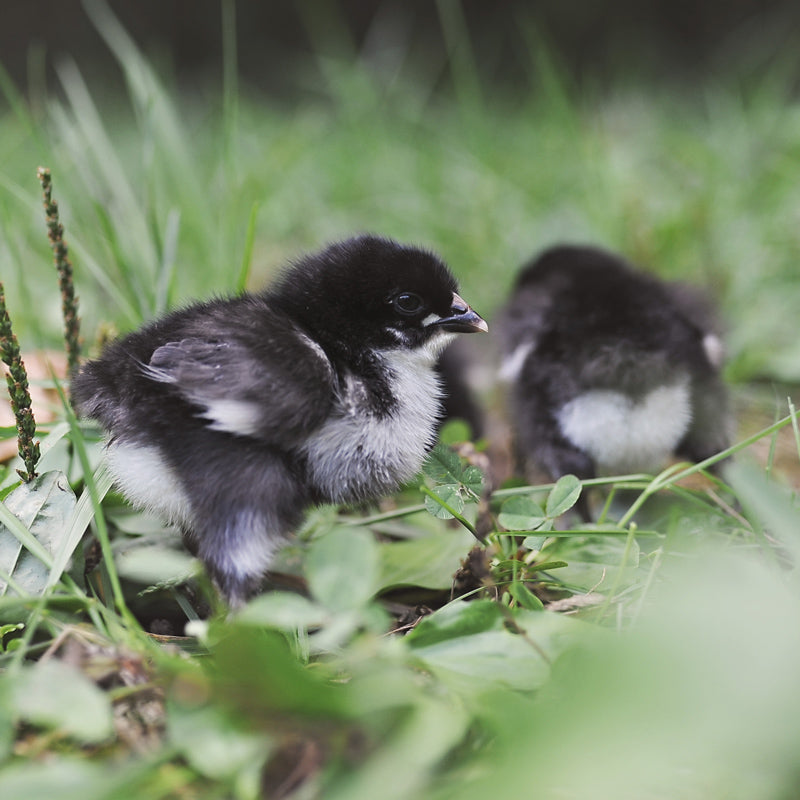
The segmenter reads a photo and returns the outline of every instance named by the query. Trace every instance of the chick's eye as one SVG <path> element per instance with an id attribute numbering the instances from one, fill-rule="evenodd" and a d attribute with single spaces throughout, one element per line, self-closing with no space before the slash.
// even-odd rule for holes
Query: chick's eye
<path id="1" fill-rule="evenodd" d="M 421 297 L 413 293 L 402 293 L 393 298 L 392 303 L 395 310 L 404 315 L 412 315 L 421 311 L 424 305 Z"/>

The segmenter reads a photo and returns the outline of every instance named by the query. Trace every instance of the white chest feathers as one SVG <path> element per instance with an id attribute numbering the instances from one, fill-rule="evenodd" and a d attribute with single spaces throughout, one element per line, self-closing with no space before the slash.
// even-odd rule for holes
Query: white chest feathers
<path id="1" fill-rule="evenodd" d="M 378 415 L 368 406 L 365 383 L 353 376 L 348 376 L 345 388 L 340 398 L 340 407 L 311 438 L 305 448 L 310 478 L 323 496 L 333 502 L 355 502 L 395 490 L 398 485 L 414 477 L 434 441 L 437 420 L 440 414 L 441 385 L 434 370 L 432 354 L 422 350 L 388 350 L 381 354 L 391 373 L 389 387 L 394 400 L 390 413 Z"/>
<path id="2" fill-rule="evenodd" d="M 656 388 L 637 400 L 614 390 L 592 390 L 580 395 L 564 405 L 558 414 L 558 423 L 565 437 L 592 457 L 600 471 L 615 473 L 657 470 L 673 452 L 688 428 L 692 414 L 688 382 L 684 380 L 671 385 Z"/>

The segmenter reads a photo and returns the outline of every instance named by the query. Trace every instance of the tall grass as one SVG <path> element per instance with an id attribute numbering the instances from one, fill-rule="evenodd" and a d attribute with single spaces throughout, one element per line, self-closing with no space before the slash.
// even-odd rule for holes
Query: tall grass
<path id="1" fill-rule="evenodd" d="M 79 423 L 55 393 L 56 421 L 42 428 L 38 483 L 27 489 L 6 469 L 0 514 L 0 793 L 10 797 L 184 797 L 467 798 L 503 794 L 546 797 L 789 798 L 798 793 L 796 664 L 800 658 L 797 480 L 800 452 L 796 413 L 783 397 L 743 429 L 725 480 L 687 487 L 700 468 L 596 481 L 611 496 L 603 524 L 573 528 L 567 512 L 579 489 L 573 480 L 546 487 L 505 487 L 491 495 L 486 547 L 470 555 L 481 484 L 473 466 L 440 449 L 423 477 L 374 514 L 317 509 L 280 557 L 280 584 L 231 619 L 207 613 L 211 596 L 173 531 L 128 508 L 111 489 L 96 431 Z M 745 86 L 731 74 L 681 94 L 667 85 L 578 95 L 533 28 L 528 28 L 530 83 L 507 97 L 482 83 L 457 4 L 438 3 L 454 91 L 442 90 L 440 69 L 399 55 L 388 65 L 341 38 L 333 45 L 322 36 L 337 21 L 306 20 L 319 45 L 302 103 L 280 105 L 237 86 L 233 3 L 221 6 L 227 59 L 218 100 L 177 96 L 161 80 L 104 3 L 86 0 L 86 11 L 124 70 L 128 106 L 111 110 L 97 99 L 99 87 L 67 59 L 57 65 L 58 94 L 29 101 L 3 78 L 6 106 L 0 119 L 0 273 L 22 349 L 53 348 L 61 341 L 60 299 L 43 225 L 35 167 L 51 166 L 74 267 L 88 349 L 104 329 L 126 330 L 187 299 L 262 285 L 288 257 L 356 231 L 370 230 L 432 246 L 448 259 L 473 304 L 490 319 L 524 259 L 554 241 L 589 241 L 612 247 L 667 278 L 706 284 L 717 297 L 728 326 L 729 372 L 741 407 L 754 397 L 745 380 L 800 380 L 800 345 L 796 334 L 800 128 L 800 106 L 788 91 L 788 74 L 775 71 Z"/>

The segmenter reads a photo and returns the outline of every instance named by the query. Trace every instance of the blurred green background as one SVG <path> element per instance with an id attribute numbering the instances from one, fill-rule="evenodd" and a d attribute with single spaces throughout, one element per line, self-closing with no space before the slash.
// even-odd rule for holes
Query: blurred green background
<path id="1" fill-rule="evenodd" d="M 287 258 L 353 232 L 370 230 L 427 245 L 441 252 L 462 280 L 465 294 L 489 317 L 502 300 L 517 267 L 541 248 L 558 241 L 594 242 L 618 250 L 647 269 L 707 286 L 720 302 L 728 330 L 729 377 L 737 381 L 765 378 L 793 382 L 800 379 L 800 346 L 793 321 L 799 307 L 800 116 L 797 104 L 800 12 L 794 3 L 518 3 L 398 2 L 221 3 L 87 2 L 80 4 L 27 3 L 6 5 L 0 35 L 3 99 L 0 133 L 0 266 L 19 333 L 28 345 L 52 345 L 58 338 L 57 294 L 47 288 L 50 264 L 38 214 L 37 165 L 51 166 L 72 250 L 88 341 L 101 320 L 126 329 L 171 304 L 235 287 L 243 274 L 250 286 L 260 286 Z"/>
<path id="2" fill-rule="evenodd" d="M 87 351 L 110 329 L 124 331 L 188 299 L 262 286 L 294 255 L 362 230 L 428 245 L 442 254 L 463 283 L 463 295 L 491 321 L 521 264 L 553 242 L 589 242 L 609 247 L 657 274 L 706 286 L 720 305 L 740 421 L 766 385 L 758 426 L 785 412 L 785 399 L 800 380 L 800 6 L 792 2 L 399 2 L 50 2 L 31 0 L 0 9 L 0 278 L 23 353 L 61 347 L 60 299 L 43 221 L 36 167 L 49 166 L 72 254 Z M 260 598 L 246 614 L 168 644 L 146 635 L 106 597 L 63 584 L 39 603 L 0 597 L 0 797 L 114 798 L 295 796 L 356 799 L 472 797 L 786 799 L 798 797 L 800 614 L 797 483 L 800 434 L 786 425 L 782 439 L 763 437 L 752 450 L 784 484 L 765 481 L 763 468 L 744 465 L 731 470 L 725 497 L 676 490 L 647 518 L 654 530 L 616 529 L 553 546 L 575 595 L 607 592 L 580 616 L 493 601 L 447 603 L 452 573 L 472 537 L 424 514 L 358 529 L 338 525 L 335 509 L 316 512 L 286 557 L 310 585 L 309 598 L 277 591 Z M 156 599 L 190 617 L 194 609 L 172 584 L 163 528 L 109 500 L 116 562 L 140 546 L 147 577 L 125 584 L 132 603 Z M 386 635 L 389 613 L 371 594 L 392 589 L 398 573 L 407 575 L 413 604 L 433 586 L 442 606 L 406 638 Z M 67 462 L 73 487 L 82 488 L 57 405 L 48 464 Z M 267 760 L 299 767 L 296 786 L 261 769 Z M 94 513 L 83 492 L 77 507 L 84 527 Z M 80 547 L 72 570 L 82 582 Z"/>

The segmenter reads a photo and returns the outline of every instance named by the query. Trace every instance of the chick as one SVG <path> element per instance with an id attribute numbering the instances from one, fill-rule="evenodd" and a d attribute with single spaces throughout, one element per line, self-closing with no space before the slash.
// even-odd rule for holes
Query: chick
<path id="1" fill-rule="evenodd" d="M 569 472 L 584 480 L 602 475 L 658 470 L 671 455 L 697 462 L 718 453 L 730 444 L 731 426 L 726 387 L 720 375 L 724 350 L 707 304 L 698 293 L 683 285 L 669 284 L 639 271 L 614 254 L 596 248 L 564 245 L 550 248 L 522 269 L 496 324 L 503 359 L 499 376 L 509 383 L 511 421 L 517 454 L 529 476 L 538 468 L 554 479 Z M 585 502 L 581 513 L 589 515 Z"/>

